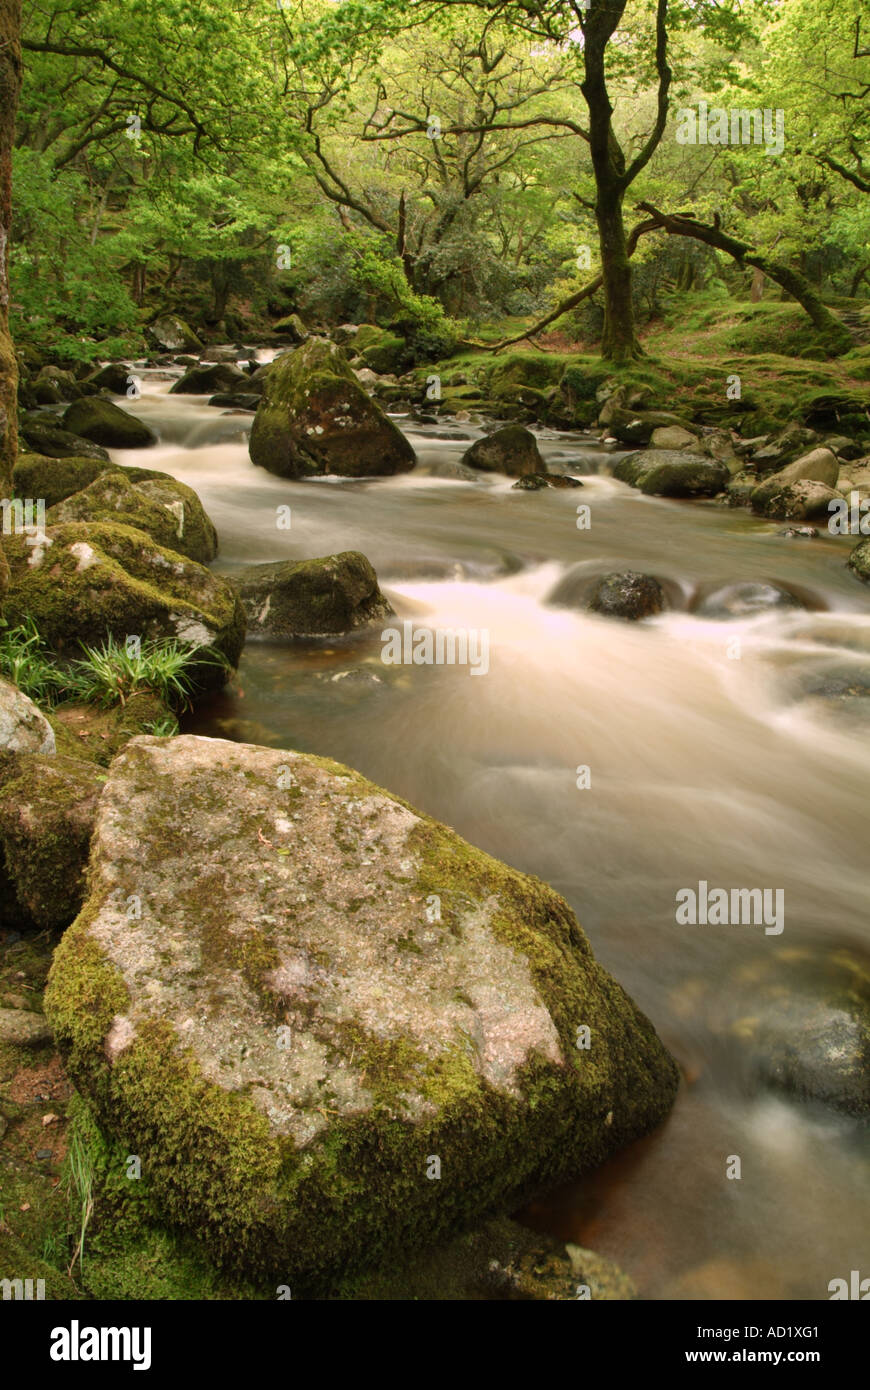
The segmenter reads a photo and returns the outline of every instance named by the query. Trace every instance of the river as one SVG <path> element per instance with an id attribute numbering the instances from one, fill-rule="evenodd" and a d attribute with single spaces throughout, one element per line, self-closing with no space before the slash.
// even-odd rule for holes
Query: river
<path id="1" fill-rule="evenodd" d="M 399 419 L 418 453 L 418 469 L 396 479 L 283 481 L 250 464 L 245 439 L 251 416 L 223 414 L 200 397 L 169 395 L 170 374 L 142 371 L 143 395 L 128 405 L 161 435 L 151 450 L 113 452 L 119 462 L 162 469 L 195 488 L 218 529 L 221 551 L 214 568 L 232 575 L 248 564 L 359 549 L 369 557 L 400 619 L 489 632 L 489 671 L 476 678 L 463 666 L 384 666 L 379 630 L 351 640 L 290 645 L 250 641 L 233 684 L 185 722 L 187 731 L 329 755 L 360 770 L 499 858 L 548 881 L 571 902 L 600 959 L 650 1016 L 687 1076 L 668 1123 L 597 1171 L 529 1208 L 522 1219 L 620 1261 L 646 1298 L 828 1298 L 828 1281 L 868 1267 L 868 1136 L 859 1124 L 819 1105 L 795 1102 L 762 1086 L 744 1061 L 738 1038 L 754 976 L 786 980 L 790 960 L 826 961 L 842 949 L 866 952 L 870 681 L 870 595 L 845 568 L 849 539 L 788 539 L 742 510 L 648 498 L 607 476 L 608 457 L 592 437 L 539 432 L 542 453 L 584 480 L 584 489 L 519 493 L 496 474 L 472 483 L 430 474 L 457 460 L 481 429 L 449 420 L 430 427 Z M 639 625 L 547 603 L 562 577 L 628 569 L 649 572 L 670 583 L 672 610 Z M 704 880 L 712 886 L 784 889 L 785 927 L 777 936 L 758 926 L 690 926 L 676 923 L 675 894 Z M 739 581 L 771 581 L 790 587 L 807 605 L 721 621 L 689 613 L 692 595 Z M 578 529 L 577 505 L 588 505 L 591 525 Z M 291 526 L 281 530 L 278 509 L 290 505 Z"/>

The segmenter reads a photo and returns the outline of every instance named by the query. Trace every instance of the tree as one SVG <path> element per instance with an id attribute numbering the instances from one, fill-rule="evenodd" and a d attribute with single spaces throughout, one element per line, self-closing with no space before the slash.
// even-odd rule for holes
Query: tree
<path id="1" fill-rule="evenodd" d="M 21 81 L 20 23 L 21 19 L 20 0 L 0 0 L 0 491 L 7 497 L 11 495 L 12 475 L 17 449 L 17 366 L 9 330 L 9 279 L 8 268 L 11 224 L 11 166 L 15 120 Z"/>

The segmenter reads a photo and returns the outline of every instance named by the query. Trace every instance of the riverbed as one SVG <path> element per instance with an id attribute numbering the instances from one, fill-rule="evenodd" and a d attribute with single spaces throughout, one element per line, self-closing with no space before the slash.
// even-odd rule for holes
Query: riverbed
<path id="1" fill-rule="evenodd" d="M 488 671 L 473 675 L 468 665 L 384 665 L 380 628 L 353 639 L 292 644 L 249 640 L 236 679 L 185 722 L 186 731 L 328 755 L 356 768 L 492 854 L 551 883 L 570 902 L 601 960 L 649 1015 L 686 1076 L 673 1113 L 662 1129 L 522 1214 L 525 1220 L 620 1261 L 646 1298 L 828 1298 L 828 1281 L 867 1268 L 870 1153 L 866 1129 L 828 1107 L 795 1101 L 762 1085 L 741 1061 L 740 1028 L 753 975 L 769 980 L 801 951 L 814 960 L 868 950 L 867 790 L 870 779 L 870 593 L 845 568 L 850 540 L 823 534 L 812 540 L 777 535 L 783 527 L 713 503 L 650 499 L 608 476 L 613 459 L 592 436 L 536 432 L 550 466 L 582 479 L 582 490 L 515 491 L 499 474 L 468 481 L 445 476 L 482 429 L 447 418 L 428 426 L 397 416 L 419 456 L 415 472 L 392 479 L 284 481 L 252 466 L 245 446 L 252 415 L 223 413 L 196 396 L 169 395 L 171 374 L 142 371 L 142 396 L 126 404 L 159 432 L 160 444 L 148 450 L 112 452 L 119 462 L 164 470 L 196 490 L 219 532 L 217 570 L 233 575 L 249 564 L 360 550 L 370 559 L 399 621 L 488 634 Z M 558 583 L 615 570 L 650 572 L 666 583 L 671 609 L 640 624 L 623 623 L 550 602 Z M 675 895 L 699 885 L 784 890 L 784 930 L 774 935 L 759 925 L 684 925 L 676 922 Z M 699 595 L 742 581 L 777 583 L 796 595 L 801 605 L 722 621 L 691 612 Z M 734 1029 L 724 1038 L 720 1022 L 733 1002 Z"/>

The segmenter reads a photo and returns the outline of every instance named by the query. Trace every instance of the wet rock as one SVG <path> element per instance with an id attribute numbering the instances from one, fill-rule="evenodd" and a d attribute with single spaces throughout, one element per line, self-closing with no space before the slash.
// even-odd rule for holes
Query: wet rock
<path id="1" fill-rule="evenodd" d="M 346 346 L 351 343 L 359 331 L 359 325 L 353 324 L 342 324 L 336 326 L 331 332 L 330 336 L 335 343 L 340 346 Z"/>
<path id="2" fill-rule="evenodd" d="M 63 416 L 63 428 L 81 437 L 109 448 L 141 448 L 151 446 L 157 442 L 157 434 L 145 423 L 108 400 L 98 397 L 89 397 L 73 402 Z"/>
<path id="3" fill-rule="evenodd" d="M 12 752 L 55 753 L 55 737 L 50 724 L 34 702 L 14 685 L 0 678 L 0 749 Z"/>
<path id="4" fill-rule="evenodd" d="M 753 461 L 759 469 L 771 468 L 797 455 L 809 445 L 815 442 L 818 437 L 813 430 L 794 424 L 789 426 L 772 439 L 768 438 L 761 441 L 754 440 L 744 441 L 744 446 L 751 450 Z"/>
<path id="5" fill-rule="evenodd" d="M 228 345 L 210 347 L 200 354 L 200 363 L 227 363 L 236 365 L 241 354 L 237 348 Z"/>
<path id="6" fill-rule="evenodd" d="M 740 1057 L 744 1078 L 749 1086 L 765 1085 L 799 1100 L 820 1102 L 854 1117 L 870 1116 L 870 961 L 853 950 L 822 946 L 795 946 L 770 956 L 761 956 L 741 967 L 727 990 L 708 991 L 702 1003 L 711 1028 Z"/>
<path id="7" fill-rule="evenodd" d="M 207 401 L 209 406 L 221 407 L 244 410 L 254 412 L 259 407 L 261 392 L 218 392 Z"/>
<path id="8" fill-rule="evenodd" d="M 37 1047 L 52 1040 L 51 1028 L 43 1015 L 23 1010 L 0 1008 L 0 1043 L 26 1047 Z"/>
<path id="9" fill-rule="evenodd" d="M 354 477 L 388 475 L 409 471 L 415 464 L 414 451 L 399 429 L 364 391 L 339 348 L 324 340 L 310 339 L 292 354 L 276 360 L 266 378 L 263 395 L 250 433 L 249 452 L 253 462 L 280 476 L 296 478 L 330 473 Z"/>
<path id="10" fill-rule="evenodd" d="M 109 461 L 109 453 L 101 445 L 77 435 L 48 421 L 45 417 L 34 419 L 25 417 L 20 426 L 20 434 L 33 451 L 43 456 L 58 458 L 86 458 Z"/>
<path id="11" fill-rule="evenodd" d="M 444 1246 L 411 1252 L 385 1270 L 365 1276 L 340 1288 L 342 1299 L 390 1301 L 573 1301 L 579 1299 L 622 1301 L 639 1297 L 631 1279 L 613 1262 L 579 1246 L 563 1243 L 554 1237 L 528 1229 L 506 1218 L 494 1220 Z"/>
<path id="12" fill-rule="evenodd" d="M 159 346 L 170 352 L 199 352 L 203 346 L 200 340 L 187 323 L 176 315 L 166 314 L 160 316 L 145 330 Z"/>
<path id="13" fill-rule="evenodd" d="M 859 443 L 843 435 L 829 435 L 821 441 L 820 448 L 826 449 L 834 453 L 839 459 L 848 461 L 861 459 L 862 449 Z"/>
<path id="14" fill-rule="evenodd" d="M 775 534 L 785 538 L 817 538 L 819 534 L 817 528 L 810 526 L 804 526 L 800 527 L 790 527 L 782 529 Z"/>
<path id="15" fill-rule="evenodd" d="M 98 800 L 106 777 L 96 764 L 65 756 L 0 755 L 0 880 L 5 879 L 0 900 L 0 924 L 33 929 L 63 929 L 75 918 L 84 900 L 86 867 Z"/>
<path id="16" fill-rule="evenodd" d="M 81 387 L 71 372 L 48 364 L 41 368 L 33 384 L 33 390 L 36 401 L 39 405 L 46 405 L 77 400 L 82 396 Z"/>
<path id="17" fill-rule="evenodd" d="M 679 439 L 688 434 L 692 443 L 696 442 L 696 437 L 689 428 L 689 422 L 677 415 L 670 412 L 648 411 L 635 411 L 619 408 L 610 408 L 606 413 L 608 418 L 603 421 L 599 415 L 599 423 L 605 425 L 609 434 L 624 443 L 634 445 L 646 445 L 651 442 L 653 434 L 658 430 L 680 430 Z M 683 448 L 683 443 L 673 446 L 662 443 L 659 448 Z"/>
<path id="18" fill-rule="evenodd" d="M 358 552 L 347 552 L 311 560 L 260 565 L 249 567 L 236 582 L 247 613 L 249 632 L 288 637 L 347 633 L 392 615 L 393 610 L 380 591 L 375 571 L 365 556 Z"/>
<path id="19" fill-rule="evenodd" d="M 463 455 L 462 464 L 479 470 L 499 472 L 513 477 L 522 478 L 535 474 L 546 475 L 546 465 L 540 453 L 535 436 L 529 430 L 517 425 L 502 427 L 475 442 Z"/>
<path id="20" fill-rule="evenodd" d="M 740 582 L 707 592 L 702 591 L 695 599 L 691 609 L 700 617 L 721 619 L 739 619 L 778 609 L 793 609 L 803 607 L 796 596 L 784 587 L 766 582 Z"/>
<path id="21" fill-rule="evenodd" d="M 651 576 L 633 572 L 607 574 L 595 584 L 587 604 L 588 608 L 605 616 L 635 621 L 654 615 L 664 610 L 666 605 L 664 592 L 658 580 Z"/>
<path id="22" fill-rule="evenodd" d="M 570 475 L 549 473 L 547 476 L 547 483 L 549 487 L 557 489 L 573 489 L 585 486 L 581 480 Z"/>
<path id="23" fill-rule="evenodd" d="M 13 473 L 14 488 L 17 496 L 43 499 L 48 508 L 86 487 L 102 473 L 115 467 L 108 459 L 96 459 L 84 457 L 56 458 L 34 453 L 19 453 Z"/>
<path id="24" fill-rule="evenodd" d="M 529 491 L 546 490 L 548 486 L 548 479 L 542 475 L 530 474 L 520 478 L 512 486 L 512 490 L 524 490 Z"/>
<path id="25" fill-rule="evenodd" d="M 195 492 L 166 474 L 132 480 L 128 473 L 110 469 L 103 472 L 89 485 L 49 509 L 46 519 L 49 525 L 78 521 L 119 523 L 143 531 L 159 544 L 206 565 L 217 555 L 217 533 Z"/>
<path id="26" fill-rule="evenodd" d="M 804 480 L 788 483 L 773 477 L 754 488 L 750 496 L 750 504 L 754 513 L 776 520 L 799 520 L 803 521 L 828 520 L 832 514 L 830 504 L 842 500 L 841 494 L 822 482 L 810 480 Z"/>
<path id="27" fill-rule="evenodd" d="M 95 1108 L 100 1125 L 148 1158 L 149 1190 L 170 1221 L 195 1234 L 214 1260 L 309 1289 L 328 1288 L 366 1264 L 382 1267 L 400 1251 L 445 1241 L 477 1219 L 589 1168 L 661 1121 L 676 1095 L 677 1071 L 648 1022 L 596 961 L 569 907 L 547 886 L 493 860 L 345 767 L 298 753 L 186 736 L 135 739 L 111 766 L 92 843 L 87 905 L 56 950 L 44 1006 L 72 1081 Z M 576 1065 L 577 1020 L 590 1028 L 595 1065 Z M 143 914 L 130 922 L 123 904 L 138 894 Z"/>
<path id="28" fill-rule="evenodd" d="M 689 448 L 697 448 L 699 443 L 698 436 L 682 426 L 675 425 L 654 428 L 650 437 L 650 444 L 653 449 L 681 450 Z"/>
<path id="29" fill-rule="evenodd" d="M 213 365 L 199 366 L 190 369 L 170 387 L 170 394 L 195 394 L 212 396 L 216 393 L 241 391 L 246 393 L 250 391 L 251 377 L 236 366 L 228 363 L 218 363 Z"/>
<path id="30" fill-rule="evenodd" d="M 848 561 L 848 566 L 858 578 L 865 582 L 870 582 L 870 539 L 863 539 L 851 550 Z"/>
<path id="31" fill-rule="evenodd" d="M 236 593 L 227 582 L 195 562 L 162 547 L 143 532 L 112 522 L 74 522 L 46 528 L 46 541 L 31 547 L 23 536 L 3 537 L 3 547 L 11 574 L 3 612 L 9 623 L 20 623 L 30 615 L 44 640 L 57 654 L 76 656 L 82 643 L 99 646 L 109 633 L 122 644 L 131 633 L 144 638 L 172 638 L 196 648 L 216 648 L 231 666 L 236 665 L 244 639 L 244 610 Z M 224 684 L 226 671 L 205 653 L 192 669 L 198 688 L 212 688 Z"/>
<path id="32" fill-rule="evenodd" d="M 669 497 L 702 497 L 713 496 L 724 490 L 730 480 L 729 470 L 722 462 L 686 452 L 656 449 L 634 453 L 619 461 L 614 467 L 613 473 L 616 478 L 638 488 L 645 494 Z"/>
<path id="33" fill-rule="evenodd" d="M 125 363 L 112 363 L 104 366 L 86 378 L 85 385 L 107 390 L 113 394 L 126 397 L 132 378 L 135 374 L 133 368 Z"/>

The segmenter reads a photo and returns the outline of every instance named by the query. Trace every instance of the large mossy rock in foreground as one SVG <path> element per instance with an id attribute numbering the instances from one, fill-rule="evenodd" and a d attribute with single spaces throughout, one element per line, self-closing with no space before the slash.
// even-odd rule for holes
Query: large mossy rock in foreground
<path id="1" fill-rule="evenodd" d="M 113 764 L 102 796 L 91 851 L 88 901 L 56 952 L 44 1006 L 72 1078 L 94 1107 L 102 1127 L 140 1157 L 150 1190 L 168 1219 L 197 1234 L 217 1262 L 274 1275 L 300 1289 L 326 1289 L 353 1269 L 450 1234 L 592 1166 L 663 1120 L 675 1096 L 678 1072 L 650 1023 L 596 960 L 568 905 L 546 885 L 497 862 L 344 766 L 298 753 L 184 736 L 134 739 Z"/>
<path id="2" fill-rule="evenodd" d="M 367 558 L 359 552 L 349 551 L 315 559 L 250 566 L 236 582 L 246 610 L 249 631 L 284 637 L 334 635 L 345 634 L 392 615 L 394 611 L 379 589 L 376 573 Z"/>
<path id="3" fill-rule="evenodd" d="M 325 340 L 311 339 L 291 354 L 276 359 L 266 377 L 264 390 L 252 427 L 249 448 L 251 461 L 282 477 L 295 478 L 326 474 L 353 476 L 393 475 L 414 468 L 415 453 L 403 434 L 362 388 L 340 349 Z"/>
<path id="4" fill-rule="evenodd" d="M 31 618 L 46 643 L 59 654 L 72 658 L 80 654 L 80 644 L 100 644 L 109 633 L 122 644 L 130 634 L 145 638 L 173 638 L 196 647 L 214 647 L 232 666 L 237 663 L 245 636 L 244 610 L 236 593 L 227 582 L 195 562 L 158 545 L 144 532 L 120 524 L 75 522 L 46 528 L 46 540 L 31 546 L 23 535 L 3 538 L 3 547 L 10 569 L 10 582 L 3 611 L 10 625 Z M 221 685 L 227 677 L 221 665 L 198 662 L 192 673 L 201 689 Z"/>
<path id="5" fill-rule="evenodd" d="M 637 488 L 645 494 L 669 497 L 702 497 L 713 496 L 724 490 L 730 479 L 729 470 L 724 463 L 682 451 L 652 449 L 631 454 L 620 460 L 613 468 L 613 476 Z"/>

